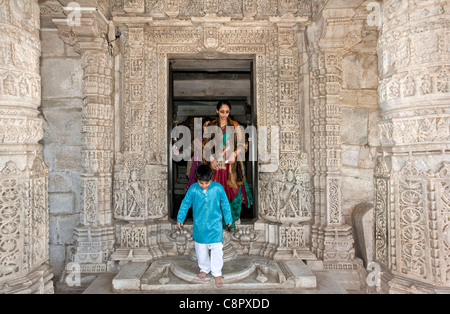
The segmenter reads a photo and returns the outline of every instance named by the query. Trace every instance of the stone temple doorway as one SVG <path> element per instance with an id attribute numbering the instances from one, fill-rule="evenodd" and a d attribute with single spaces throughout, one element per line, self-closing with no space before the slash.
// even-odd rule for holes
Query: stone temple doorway
<path id="1" fill-rule="evenodd" d="M 175 216 L 169 189 L 174 183 L 170 151 L 173 122 L 181 120 L 183 110 L 192 109 L 196 97 L 203 96 L 203 106 L 213 110 L 200 114 L 215 115 L 215 105 L 221 97 L 231 98 L 238 87 L 232 87 L 229 79 L 223 95 L 212 93 L 213 99 L 206 99 L 207 93 L 183 95 L 180 86 L 189 82 L 188 77 L 197 76 L 198 81 L 217 82 L 210 77 L 216 75 L 242 77 L 248 86 L 245 93 L 235 95 L 233 117 L 245 126 L 248 120 L 258 129 L 258 167 L 253 167 L 251 176 L 254 186 L 254 206 L 252 219 L 224 237 L 225 281 L 233 289 L 316 287 L 316 279 L 306 263 L 318 263 L 317 258 L 311 250 L 311 237 L 314 220 L 311 193 L 311 175 L 308 152 L 309 133 L 301 131 L 308 127 L 308 102 L 302 100 L 307 96 L 303 65 L 303 24 L 308 20 L 298 17 L 269 21 L 248 21 L 242 24 L 227 19 L 207 17 L 173 24 L 172 20 L 142 20 L 138 23 L 127 17 L 117 20 L 116 26 L 122 30 L 120 52 L 115 61 L 116 74 L 121 87 L 114 123 L 116 132 L 114 162 L 110 181 L 100 181 L 104 176 L 86 178 L 83 182 L 85 225 L 77 229 L 76 242 L 72 260 L 80 264 L 82 272 L 102 270 L 119 271 L 113 282 L 113 289 L 119 291 L 189 290 L 194 286 L 210 290 L 210 284 L 196 281 L 196 267 L 192 226 L 188 224 L 180 232 L 171 217 Z M 95 63 L 94 53 L 85 55 L 86 61 Z M 95 211 L 101 205 L 111 210 Z M 109 199 L 109 185 L 112 190 L 113 200 Z M 265 129 L 270 138 L 261 135 Z M 105 214 L 110 220 L 104 223 Z M 242 107 L 242 118 L 238 110 Z M 265 151 L 263 159 L 259 153 Z"/>
<path id="2" fill-rule="evenodd" d="M 187 126 L 194 137 L 194 118 L 209 118 L 213 119 L 217 118 L 216 106 L 219 101 L 229 101 L 232 106 L 231 118 L 245 128 L 256 125 L 253 71 L 254 65 L 254 59 L 170 59 L 169 64 L 169 95 L 168 126 Z M 186 193 L 186 187 L 192 162 L 185 161 L 175 162 L 170 148 L 168 153 L 169 177 L 169 208 L 170 218 L 175 220 L 182 201 Z M 247 183 L 252 195 L 252 201 L 256 196 L 257 190 L 257 160 L 250 160 L 249 155 L 257 151 L 257 147 L 252 145 L 252 139 L 247 134 L 248 149 L 245 162 Z M 257 218 L 257 207 L 255 202 L 250 202 L 247 207 L 242 203 L 241 221 L 248 224 Z M 169 135 L 169 149 L 176 140 Z M 188 219 L 192 218 L 191 210 L 188 215 Z"/>

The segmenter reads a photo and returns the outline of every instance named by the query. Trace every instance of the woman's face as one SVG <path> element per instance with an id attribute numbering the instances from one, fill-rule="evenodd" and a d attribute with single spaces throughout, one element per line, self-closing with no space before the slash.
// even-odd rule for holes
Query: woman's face
<path id="1" fill-rule="evenodd" d="M 217 112 L 220 118 L 220 120 L 225 121 L 227 120 L 230 114 L 230 107 L 226 105 L 222 105 L 222 106 Z"/>

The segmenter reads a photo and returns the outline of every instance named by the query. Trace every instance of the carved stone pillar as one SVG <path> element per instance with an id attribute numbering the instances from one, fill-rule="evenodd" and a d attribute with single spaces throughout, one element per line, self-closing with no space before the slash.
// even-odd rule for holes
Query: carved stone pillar
<path id="1" fill-rule="evenodd" d="M 331 9 L 322 11 L 322 16 L 307 29 L 309 44 L 311 93 L 311 104 L 313 164 L 313 176 L 315 212 L 314 213 L 315 223 L 312 228 L 312 250 L 330 269 L 341 269 L 340 264 L 353 264 L 355 255 L 353 244 L 352 228 L 346 224 L 343 215 L 341 191 L 342 191 L 342 146 L 341 133 L 342 111 L 340 103 L 340 99 L 342 84 L 342 61 L 344 41 L 347 32 L 352 10 L 336 10 Z"/>
<path id="2" fill-rule="evenodd" d="M 0 73 L 0 293 L 53 293 L 52 269 L 48 262 L 49 256 L 48 170 L 43 161 L 42 148 L 38 143 L 43 137 L 42 119 L 38 117 L 41 103 L 41 85 L 39 61 L 41 50 L 39 35 L 39 21 L 40 10 L 36 0 L 8 0 L 0 2 Z"/>
<path id="3" fill-rule="evenodd" d="M 166 144 L 163 136 L 165 128 L 161 126 L 167 114 L 158 109 L 157 104 L 165 102 L 163 97 L 158 98 L 158 78 L 166 84 L 167 69 L 162 69 L 159 73 L 156 63 L 158 56 L 153 42 L 148 35 L 144 24 L 134 24 L 123 27 L 122 44 L 123 60 L 121 67 L 124 74 L 123 79 L 124 88 L 120 115 L 123 120 L 123 148 L 116 147 L 116 162 L 114 168 L 114 190 L 113 194 L 114 212 L 114 217 L 120 229 L 120 244 L 112 256 L 112 260 L 121 262 L 132 261 L 137 262 L 148 261 L 166 256 L 167 252 L 164 247 L 165 234 L 171 228 L 171 224 L 167 221 L 167 171 Z"/>
<path id="4" fill-rule="evenodd" d="M 79 12 L 80 16 L 79 23 L 68 24 L 67 20 L 53 20 L 59 30 L 62 39 L 72 44 L 77 52 L 82 55 L 84 75 L 83 80 L 84 105 L 83 112 L 83 126 L 81 131 L 83 135 L 83 166 L 84 170 L 81 176 L 81 186 L 83 202 L 80 223 L 74 230 L 75 245 L 71 253 L 72 261 L 80 264 L 82 273 L 106 272 L 107 263 L 112 252 L 115 241 L 115 230 L 113 226 L 112 201 L 112 177 L 114 157 L 114 108 L 113 99 L 114 77 L 114 59 L 108 44 L 108 22 L 101 10 L 94 8 L 84 8 Z M 66 12 L 69 16 L 73 11 Z"/>
<path id="5" fill-rule="evenodd" d="M 279 118 L 278 122 L 280 127 L 279 140 L 279 166 L 276 173 L 260 174 L 260 194 L 266 196 L 261 207 L 260 214 L 263 219 L 280 224 L 278 234 L 280 240 L 275 259 L 290 259 L 297 254 L 304 259 L 316 258 L 309 251 L 310 244 L 309 242 L 312 218 L 309 166 L 308 155 L 302 151 L 302 144 L 304 140 L 301 126 L 300 113 L 302 109 L 301 96 L 303 86 L 300 77 L 300 69 L 302 62 L 303 37 L 299 33 L 303 34 L 304 30 L 303 26 L 306 21 L 304 19 L 288 14 L 281 17 L 271 17 L 270 21 L 276 24 L 277 29 L 278 87 Z M 277 208 L 276 212 L 270 209 Z"/>
<path id="6" fill-rule="evenodd" d="M 448 14 L 449 7 L 447 1 L 396 1 L 388 0 L 383 2 L 382 13 L 383 18 L 378 46 L 380 82 L 379 91 L 379 105 L 381 110 L 380 137 L 382 145 L 375 174 L 376 194 L 375 220 L 376 226 L 375 260 L 380 264 L 383 272 L 381 277 L 383 291 L 392 293 L 449 292 L 450 286 L 450 187 L 449 183 L 450 111 L 450 87 L 449 83 L 450 65 Z"/>

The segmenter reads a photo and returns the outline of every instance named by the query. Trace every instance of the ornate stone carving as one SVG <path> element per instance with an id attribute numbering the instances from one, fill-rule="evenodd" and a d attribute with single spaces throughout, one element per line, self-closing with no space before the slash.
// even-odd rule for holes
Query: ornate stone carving
<path id="1" fill-rule="evenodd" d="M 42 121 L 37 110 L 41 103 L 41 86 L 39 60 L 41 51 L 39 37 L 39 7 L 36 0 L 7 1 L 0 1 L 0 84 L 0 143 L 2 147 L 0 156 L 0 293 L 53 293 L 51 268 L 48 264 L 49 256 L 48 171 L 42 157 L 42 148 L 38 143 L 43 137 Z M 30 285 L 21 285 L 25 281 Z"/>
<path id="2" fill-rule="evenodd" d="M 268 221 L 279 222 L 288 224 L 309 221 L 312 217 L 310 182 L 308 171 L 309 168 L 306 154 L 303 154 L 300 160 L 291 155 L 282 156 L 280 163 L 281 167 L 280 174 L 260 174 L 260 197 L 262 198 L 260 212 L 261 216 Z"/>
<path id="3" fill-rule="evenodd" d="M 173 242 L 176 247 L 176 250 L 179 255 L 185 255 L 189 253 L 193 246 L 193 241 L 192 232 L 193 231 L 186 228 L 182 230 L 178 230 L 178 228 L 174 227 L 173 228 L 173 229 L 167 232 L 168 234 L 168 239 L 172 242 Z"/>
<path id="4" fill-rule="evenodd" d="M 437 174 L 430 171 L 425 172 L 418 169 L 414 160 L 408 160 L 401 170 L 390 175 L 384 178 L 379 174 L 376 181 L 377 200 L 376 213 L 377 222 L 376 227 L 376 260 L 395 274 L 423 282 L 438 281 L 440 285 L 448 287 L 448 268 L 449 270 L 447 237 L 448 225 L 448 163 L 444 162 Z M 426 197 L 429 192 L 436 196 L 431 199 Z"/>
<path id="5" fill-rule="evenodd" d="M 47 193 L 48 189 L 48 171 L 41 158 L 36 158 L 31 168 L 27 167 L 23 170 L 19 169 L 15 163 L 10 161 L 0 173 L 0 231 L 2 235 L 0 242 L 0 282 L 26 276 L 36 267 L 45 264 L 48 260 L 48 232 L 49 228 L 48 199 Z"/>
<path id="6" fill-rule="evenodd" d="M 380 125 L 380 138 L 384 157 L 379 156 L 379 162 L 375 172 L 376 196 L 376 260 L 385 268 L 386 276 L 382 276 L 387 291 L 411 292 L 411 287 L 418 283 L 435 291 L 441 288 L 449 288 L 447 238 L 448 204 L 447 181 L 448 155 L 446 150 L 449 140 L 449 121 L 448 98 L 449 93 L 448 70 L 449 51 L 444 48 L 449 39 L 444 37 L 449 28 L 443 21 L 449 18 L 443 2 L 427 2 L 415 3 L 406 9 L 407 2 L 384 1 L 383 20 L 378 47 L 380 62 L 380 77 L 379 100 L 382 118 Z M 431 154 L 431 150 L 443 152 L 440 154 Z M 410 156 L 405 161 L 404 151 Z M 392 168 L 389 172 L 387 164 Z"/>
<path id="7" fill-rule="evenodd" d="M 240 228 L 231 236 L 233 240 L 237 241 L 239 246 L 244 248 L 243 249 L 243 254 L 249 254 L 251 249 L 251 245 L 252 243 L 257 241 L 259 237 L 259 234 L 255 231 L 253 227 L 246 227 L 244 228 Z"/>
<path id="8" fill-rule="evenodd" d="M 387 217 L 390 217 L 390 183 L 389 178 L 390 174 L 386 164 L 385 160 L 381 155 L 377 159 L 377 163 L 375 171 L 375 229 L 375 259 L 383 265 L 388 266 L 389 264 L 389 245 L 388 230 L 390 222 Z"/>
<path id="9" fill-rule="evenodd" d="M 145 11 L 145 1 L 143 0 L 125 0 L 123 4 L 123 9 L 128 13 L 144 13 Z"/>
<path id="10" fill-rule="evenodd" d="M 306 229 L 304 225 L 300 226 L 291 225 L 290 227 L 284 226 L 280 227 L 280 247 L 282 248 L 293 249 L 291 250 L 306 248 L 307 246 L 307 234 Z"/>
<path id="11" fill-rule="evenodd" d="M 147 165 L 147 161 L 142 158 L 130 158 L 125 161 L 125 165 L 122 171 L 117 170 L 115 175 L 114 188 L 114 206 L 115 204 L 114 217 L 117 219 L 129 221 L 145 221 L 149 220 L 160 219 L 167 216 L 167 193 L 165 187 L 167 176 L 165 171 L 159 167 Z"/>
<path id="12" fill-rule="evenodd" d="M 228 16 L 234 18 L 266 18 L 278 15 L 293 14 L 301 16 L 311 16 L 311 3 L 303 0 L 258 0 L 190 0 L 186 1 L 174 0 L 155 1 L 137 0 L 115 0 L 113 6 L 114 13 L 118 14 L 122 12 L 138 14 L 146 13 L 153 17 L 162 18 L 186 18 L 204 16 L 208 14 L 215 14 L 218 16 Z"/>

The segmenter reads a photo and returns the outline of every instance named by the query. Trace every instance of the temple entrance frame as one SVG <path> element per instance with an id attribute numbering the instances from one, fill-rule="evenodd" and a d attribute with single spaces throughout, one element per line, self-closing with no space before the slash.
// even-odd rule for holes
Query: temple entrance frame
<path id="1" fill-rule="evenodd" d="M 173 111 L 176 107 L 175 103 L 178 98 L 175 94 L 183 94 L 174 87 L 174 74 L 181 72 L 196 73 L 194 72 L 203 71 L 210 74 L 224 72 L 233 74 L 240 73 L 244 73 L 249 76 L 250 86 L 248 91 L 248 95 L 216 96 L 201 97 L 192 95 L 188 98 L 194 97 L 196 102 L 207 102 L 212 103 L 206 108 L 202 108 L 202 113 L 197 116 L 201 117 L 207 117 L 214 118 L 216 102 L 220 100 L 229 100 L 235 109 L 234 103 L 242 102 L 242 98 L 251 108 L 251 118 L 248 120 L 248 112 L 244 113 L 247 119 L 245 127 L 245 121 L 239 121 L 241 125 L 244 129 L 249 126 L 254 127 L 253 132 L 249 132 L 248 158 L 244 162 L 247 168 L 251 169 L 247 173 L 247 181 L 252 192 L 254 204 L 249 208 L 252 212 L 247 212 L 243 214 L 244 224 L 254 223 L 258 218 L 258 159 L 253 157 L 258 155 L 258 147 L 256 126 L 258 125 L 256 111 L 257 106 L 255 92 L 255 84 L 254 80 L 256 55 L 221 55 L 214 59 L 204 59 L 202 54 L 194 54 L 192 55 L 183 55 L 181 59 L 178 55 L 172 55 L 169 62 L 168 123 L 168 149 L 169 159 L 168 161 L 169 175 L 168 179 L 169 183 L 169 221 L 173 222 L 176 217 L 176 207 L 182 199 L 175 200 L 175 165 L 171 154 L 173 142 L 171 136 L 174 128 L 180 124 Z M 181 63 L 187 64 L 187 68 L 183 68 L 183 65 L 173 68 L 173 63 Z M 200 63 L 207 63 L 206 69 L 200 69 Z M 191 139 L 195 136 L 192 132 Z M 192 68 L 194 63 L 196 67 Z"/>
<path id="2" fill-rule="evenodd" d="M 121 246 L 113 256 L 119 261 L 129 256 L 132 247 L 142 248 L 142 254 L 151 259 L 186 252 L 179 246 L 190 246 L 189 235 L 182 244 L 170 242 L 176 231 L 169 220 L 168 193 L 157 186 L 167 186 L 168 178 L 167 172 L 169 159 L 167 146 L 170 140 L 169 123 L 164 117 L 168 117 L 170 106 L 170 78 L 169 61 L 176 58 L 225 59 L 254 59 L 254 85 L 257 126 L 280 127 L 280 151 L 270 152 L 269 164 L 259 163 L 258 190 L 260 197 L 257 201 L 259 220 L 245 227 L 245 232 L 253 235 L 254 243 L 244 243 L 237 237 L 235 245 L 240 253 L 272 257 L 291 257 L 296 250 L 309 252 L 311 226 L 313 214 L 311 202 L 309 160 L 301 135 L 300 113 L 302 112 L 300 98 L 300 56 L 296 26 L 301 26 L 307 19 L 296 17 L 273 21 L 253 21 L 246 27 L 234 22 L 230 18 L 204 17 L 181 22 L 174 26 L 170 21 L 155 21 L 138 25 L 125 18 L 121 18 L 120 27 L 125 35 L 123 42 L 124 88 L 122 115 L 125 123 L 123 132 L 124 152 L 118 154 L 115 170 L 115 187 L 125 186 L 134 180 L 144 186 L 142 195 L 146 202 L 142 215 L 118 214 L 116 205 L 115 219 L 125 223 L 121 228 Z M 134 200 L 123 190 L 115 189 L 116 204 L 124 203 L 123 198 Z M 136 233 L 138 228 L 144 239 L 138 243 L 127 242 L 129 232 Z M 155 230 L 169 235 L 167 239 L 161 235 L 150 239 L 150 234 Z"/>

